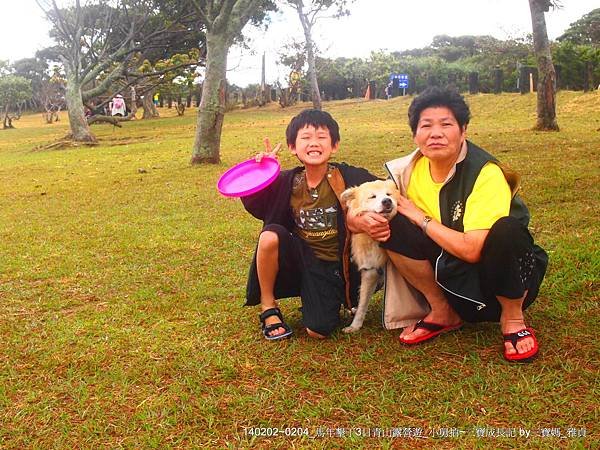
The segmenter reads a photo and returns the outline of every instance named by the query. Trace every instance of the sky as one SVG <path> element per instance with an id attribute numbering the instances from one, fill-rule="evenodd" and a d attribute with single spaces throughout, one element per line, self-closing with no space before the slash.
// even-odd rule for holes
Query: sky
<path id="1" fill-rule="evenodd" d="M 356 0 L 350 8 L 350 16 L 339 19 L 323 19 L 315 26 L 315 40 L 323 57 L 368 57 L 372 50 L 398 51 L 428 46 L 435 35 L 447 34 L 451 36 L 470 35 L 491 35 L 499 39 L 521 37 L 531 32 L 531 21 L 528 0 L 418 0 L 414 1 L 394 0 Z M 272 15 L 270 25 L 267 30 L 248 27 L 244 30 L 249 38 L 250 50 L 234 47 L 230 50 L 228 62 L 228 81 L 239 86 L 260 82 L 261 62 L 263 51 L 266 56 L 266 77 L 268 84 L 278 80 L 284 84 L 288 69 L 277 65 L 278 56 L 284 44 L 303 38 L 300 23 L 296 13 L 285 10 Z M 22 0 L 14 1 L 2 0 L 3 25 L 0 29 L 0 60 L 14 61 L 22 58 L 34 56 L 36 50 L 52 45 L 48 35 L 49 26 L 35 0 Z M 569 25 L 600 5 L 600 0 L 561 0 L 562 8 L 545 13 L 549 38 L 554 39 L 562 34 Z"/>

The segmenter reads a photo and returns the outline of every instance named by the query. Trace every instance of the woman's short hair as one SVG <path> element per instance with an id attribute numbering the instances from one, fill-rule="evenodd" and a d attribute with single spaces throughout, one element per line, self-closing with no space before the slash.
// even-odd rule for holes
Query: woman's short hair
<path id="1" fill-rule="evenodd" d="M 427 89 L 413 100 L 409 107 L 408 112 L 409 124 L 411 128 L 413 136 L 415 135 L 422 110 L 432 107 L 445 107 L 451 110 L 457 122 L 461 128 L 469 123 L 470 117 L 470 109 L 462 96 L 457 91 L 448 88 L 432 87 Z"/>
<path id="2" fill-rule="evenodd" d="M 336 144 L 340 141 L 339 125 L 328 112 L 315 109 L 305 109 L 296 116 L 292 118 L 286 130 L 286 139 L 288 146 L 295 146 L 296 138 L 299 130 L 307 126 L 312 126 L 316 128 L 320 128 L 324 127 L 328 129 L 331 137 L 332 146 Z"/>

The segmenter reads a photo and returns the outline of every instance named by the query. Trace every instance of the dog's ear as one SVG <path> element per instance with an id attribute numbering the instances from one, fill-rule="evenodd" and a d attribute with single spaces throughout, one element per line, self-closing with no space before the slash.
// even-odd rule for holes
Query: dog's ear
<path id="1" fill-rule="evenodd" d="M 356 190 L 357 188 L 356 187 L 352 187 L 343 191 L 340 197 L 342 201 L 346 203 L 348 205 L 349 202 L 355 199 Z"/>
<path id="2" fill-rule="evenodd" d="M 395 182 L 391 179 L 387 179 L 385 182 L 388 189 L 392 190 L 391 191 L 392 196 L 394 197 L 396 201 L 399 201 L 400 193 Z"/>
<path id="3" fill-rule="evenodd" d="M 395 182 L 391 179 L 387 179 L 386 181 L 385 179 L 386 186 L 387 186 L 391 189 L 396 190 L 398 189 Z"/>

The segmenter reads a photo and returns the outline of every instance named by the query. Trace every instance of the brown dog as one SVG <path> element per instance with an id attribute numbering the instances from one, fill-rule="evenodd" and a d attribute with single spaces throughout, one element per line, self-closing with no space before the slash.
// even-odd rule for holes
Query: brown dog
<path id="1" fill-rule="evenodd" d="M 371 238 L 365 233 L 352 234 L 352 258 L 361 273 L 361 281 L 358 307 L 351 325 L 342 330 L 347 333 L 356 332 L 362 327 L 370 299 L 374 292 L 378 283 L 383 277 L 383 270 L 388 259 L 384 250 L 379 247 L 378 243 Z M 380 181 L 381 180 L 364 183 L 359 186 L 347 189 L 342 193 L 341 198 L 346 204 L 349 211 L 359 215 L 366 212 L 375 212 L 385 217 L 389 221 L 397 212 L 397 205 L 400 194 L 393 180 Z"/>

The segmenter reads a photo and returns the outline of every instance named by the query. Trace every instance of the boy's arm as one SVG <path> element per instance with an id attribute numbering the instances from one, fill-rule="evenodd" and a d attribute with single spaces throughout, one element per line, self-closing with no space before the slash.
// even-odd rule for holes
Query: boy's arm
<path id="1" fill-rule="evenodd" d="M 245 209 L 256 218 L 260 220 L 264 220 L 271 196 L 275 185 L 279 184 L 280 176 L 276 181 L 264 189 L 254 194 L 245 197 L 241 197 L 241 200 Z M 269 138 L 265 137 L 263 141 L 265 148 L 265 150 L 258 153 L 255 157 L 256 161 L 260 162 L 263 157 L 270 157 L 278 159 L 277 155 L 283 144 L 279 143 L 272 149 Z"/>
<path id="2" fill-rule="evenodd" d="M 257 193 L 247 196 L 241 198 L 242 204 L 247 211 L 256 218 L 260 220 L 265 220 L 269 207 L 272 202 L 274 189 L 279 185 L 281 177 L 280 177 L 273 182 L 273 183 Z"/>

